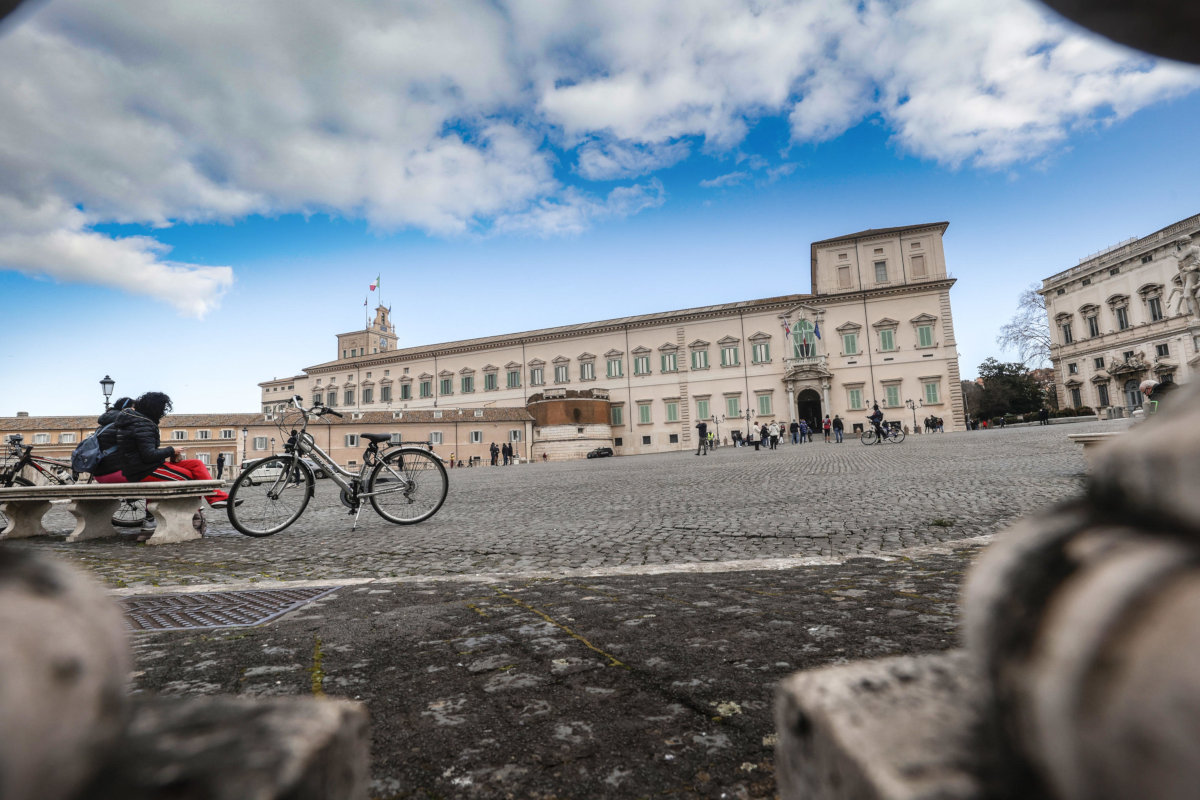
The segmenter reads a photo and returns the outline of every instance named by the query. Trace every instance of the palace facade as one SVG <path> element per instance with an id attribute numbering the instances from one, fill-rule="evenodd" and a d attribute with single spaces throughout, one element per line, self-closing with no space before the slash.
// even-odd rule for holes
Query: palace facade
<path id="1" fill-rule="evenodd" d="M 1076 266 L 1045 279 L 1039 292 L 1045 299 L 1051 335 L 1050 357 L 1056 376 L 1060 407 L 1091 407 L 1105 417 L 1125 416 L 1141 406 L 1143 397 L 1137 388 L 1147 378 L 1180 383 L 1192 380 L 1200 366 L 1200 319 L 1188 304 L 1184 286 L 1186 271 L 1197 268 L 1194 255 L 1189 256 L 1191 237 L 1200 234 L 1200 214 L 1175 223 L 1145 237 L 1132 239 L 1084 259 Z"/>
<path id="2" fill-rule="evenodd" d="M 673 451 L 695 447 L 695 424 L 702 419 L 726 441 L 734 428 L 803 419 L 819 424 L 825 415 L 841 415 L 849 432 L 862 423 L 876 401 L 891 420 L 911 425 L 913 417 L 940 416 L 949 430 L 963 430 L 964 418 L 949 291 L 956 281 L 947 274 L 942 241 L 947 222 L 861 231 L 811 244 L 811 292 L 405 348 L 400 347 L 387 309 L 381 306 L 367 329 L 337 335 L 337 358 L 310 366 L 294 376 L 261 382 L 262 412 L 269 416 L 280 412 L 294 393 L 352 416 L 381 410 L 394 413 L 504 407 L 527 409 L 534 418 L 533 442 L 519 442 L 518 451 L 531 459 L 579 457 L 595 446 L 612 446 L 618 455 Z"/>

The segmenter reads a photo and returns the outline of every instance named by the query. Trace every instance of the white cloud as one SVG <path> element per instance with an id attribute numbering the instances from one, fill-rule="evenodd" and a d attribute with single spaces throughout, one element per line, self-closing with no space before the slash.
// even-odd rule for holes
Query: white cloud
<path id="1" fill-rule="evenodd" d="M 597 222 L 660 205 L 666 195 L 659 183 L 589 189 L 585 181 L 634 180 L 678 163 L 697 150 L 722 156 L 736 152 L 761 117 L 787 118 L 793 143 L 826 141 L 871 117 L 883 121 L 900 149 L 940 163 L 994 169 L 1044 157 L 1082 126 L 1104 124 L 1200 86 L 1200 69 L 1152 61 L 1069 28 L 1026 0 L 693 0 L 687 3 L 645 0 L 474 0 L 331 4 L 320 0 L 270 0 L 164 4 L 157 0 L 60 0 L 38 6 L 0 39 L 0 267 L 130 288 L 202 315 L 230 285 L 226 268 L 175 264 L 148 238 L 111 239 L 93 231 L 105 221 L 165 226 L 183 222 L 235 221 L 247 215 L 326 212 L 366 220 L 382 231 L 413 226 L 442 236 L 493 231 L 573 234 Z M 759 161 L 704 184 L 732 183 L 745 168 L 760 183 L 780 179 L 796 167 Z M 114 275 L 112 262 L 143 279 Z"/>
<path id="2" fill-rule="evenodd" d="M 731 172 L 712 179 L 700 180 L 699 185 L 703 188 L 720 188 L 728 186 L 740 184 L 749 178 L 749 173 L 742 171 Z"/>

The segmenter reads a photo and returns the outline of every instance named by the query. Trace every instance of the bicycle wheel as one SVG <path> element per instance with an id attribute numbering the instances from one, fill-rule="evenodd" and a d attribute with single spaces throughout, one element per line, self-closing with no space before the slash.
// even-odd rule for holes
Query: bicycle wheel
<path id="1" fill-rule="evenodd" d="M 122 499 L 118 508 L 112 517 L 112 524 L 117 527 L 128 528 L 141 527 L 147 515 L 145 499 Z"/>
<path id="2" fill-rule="evenodd" d="M 888 440 L 893 443 L 901 443 L 904 441 L 906 434 L 901 430 L 896 430 L 888 435 Z"/>
<path id="3" fill-rule="evenodd" d="M 29 487 L 34 485 L 32 481 L 20 476 L 16 476 L 12 480 L 11 486 Z M 9 520 L 2 510 L 0 512 L 0 532 L 3 532 L 8 526 Z"/>
<path id="4" fill-rule="evenodd" d="M 236 530 L 248 536 L 257 537 L 268 536 L 280 532 L 295 522 L 303 512 L 313 492 L 314 481 L 307 467 L 287 456 L 264 458 L 244 472 L 230 490 L 227 511 L 230 522 Z"/>
<path id="5" fill-rule="evenodd" d="M 865 445 L 871 445 L 877 442 L 877 436 L 874 430 L 865 430 L 860 437 L 860 441 Z"/>
<path id="6" fill-rule="evenodd" d="M 432 517 L 444 503 L 448 492 L 448 475 L 440 460 L 428 452 L 417 448 L 406 448 L 388 455 L 377 465 L 368 478 L 367 490 L 372 506 L 381 517 L 396 524 L 415 524 Z"/>

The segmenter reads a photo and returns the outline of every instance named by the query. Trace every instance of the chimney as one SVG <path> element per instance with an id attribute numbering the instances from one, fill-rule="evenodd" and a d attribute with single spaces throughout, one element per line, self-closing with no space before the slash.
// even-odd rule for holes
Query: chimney
<path id="1" fill-rule="evenodd" d="M 29 416 L 29 412 L 25 411 L 19 411 L 15 414 L 19 418 L 28 418 Z"/>

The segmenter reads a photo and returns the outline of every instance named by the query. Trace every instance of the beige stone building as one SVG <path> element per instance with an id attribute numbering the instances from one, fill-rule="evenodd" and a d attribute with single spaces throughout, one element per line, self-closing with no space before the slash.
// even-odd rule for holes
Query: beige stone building
<path id="1" fill-rule="evenodd" d="M 1039 292 L 1045 299 L 1051 334 L 1051 359 L 1056 375 L 1060 407 L 1093 407 L 1103 416 L 1124 416 L 1140 406 L 1143 398 L 1136 387 L 1146 378 L 1183 383 L 1192 379 L 1200 365 L 1200 317 L 1187 299 L 1192 288 L 1185 286 L 1189 273 L 1200 273 L 1200 249 L 1190 237 L 1200 235 L 1200 214 L 1180 221 L 1147 236 L 1127 241 L 1080 261 L 1078 265 L 1045 279 Z"/>
<path id="2" fill-rule="evenodd" d="M 579 457 L 594 446 L 612 446 L 619 455 L 695 448 L 695 423 L 703 418 L 726 441 L 732 432 L 776 420 L 785 424 L 801 418 L 818 423 L 826 414 L 842 416 L 850 433 L 877 401 L 890 419 L 911 425 L 913 416 L 942 416 L 948 430 L 963 430 L 963 409 L 949 292 L 955 281 L 947 273 L 942 241 L 947 222 L 862 231 L 811 244 L 811 292 L 414 347 L 400 348 L 386 308 L 380 307 L 368 329 L 338 335 L 336 358 L 306 368 L 300 374 L 261 383 L 263 414 L 278 414 L 293 393 L 349 414 L 491 408 L 529 409 L 536 419 L 532 442 L 520 442 L 534 459 Z"/>

